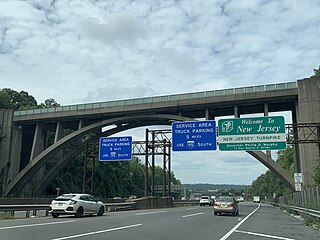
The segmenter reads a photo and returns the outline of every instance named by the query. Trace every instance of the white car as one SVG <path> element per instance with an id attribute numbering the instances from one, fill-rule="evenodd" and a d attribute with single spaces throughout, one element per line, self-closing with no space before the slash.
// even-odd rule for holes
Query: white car
<path id="1" fill-rule="evenodd" d="M 200 206 L 205 206 L 206 205 L 211 206 L 213 202 L 209 196 L 202 196 L 200 200 Z"/>
<path id="2" fill-rule="evenodd" d="M 71 194 L 64 194 L 54 199 L 49 206 L 49 213 L 55 218 L 59 217 L 59 215 L 75 215 L 75 217 L 81 217 L 85 214 L 96 214 L 102 216 L 105 212 L 105 205 L 100 201 L 99 201 L 92 196 L 88 194 L 75 194 L 69 193 Z"/>

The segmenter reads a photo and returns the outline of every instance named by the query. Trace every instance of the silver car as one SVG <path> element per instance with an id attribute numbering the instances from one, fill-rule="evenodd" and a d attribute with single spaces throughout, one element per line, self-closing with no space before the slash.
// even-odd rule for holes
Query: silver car
<path id="1" fill-rule="evenodd" d="M 215 199 L 214 206 L 214 215 L 220 214 L 223 213 L 228 213 L 234 215 L 234 216 L 239 215 L 239 207 L 237 202 L 235 199 L 235 198 L 227 196 L 219 196 L 219 197 Z"/>
<path id="2" fill-rule="evenodd" d="M 81 217 L 85 214 L 96 214 L 102 216 L 105 212 L 105 205 L 100 201 L 99 201 L 92 196 L 88 194 L 75 194 L 69 193 L 71 194 L 64 194 L 54 199 L 49 206 L 49 213 L 55 218 L 59 217 L 59 215 L 74 215 L 77 217 Z"/>

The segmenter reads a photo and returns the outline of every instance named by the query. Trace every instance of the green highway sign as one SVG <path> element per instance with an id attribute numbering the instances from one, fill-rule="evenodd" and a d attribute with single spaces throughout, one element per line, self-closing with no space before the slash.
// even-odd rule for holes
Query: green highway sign
<path id="1" fill-rule="evenodd" d="M 286 148 L 286 143 L 285 122 L 283 116 L 270 116 L 266 117 L 243 118 L 223 119 L 218 120 L 218 134 L 219 150 L 224 151 L 247 150 L 277 150 Z"/>

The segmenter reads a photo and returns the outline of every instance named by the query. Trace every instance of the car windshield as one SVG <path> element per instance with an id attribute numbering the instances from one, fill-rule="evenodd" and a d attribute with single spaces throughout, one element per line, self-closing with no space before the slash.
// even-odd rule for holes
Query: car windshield
<path id="1" fill-rule="evenodd" d="M 206 196 L 204 196 L 200 198 L 204 199 L 208 199 L 210 198 Z"/>

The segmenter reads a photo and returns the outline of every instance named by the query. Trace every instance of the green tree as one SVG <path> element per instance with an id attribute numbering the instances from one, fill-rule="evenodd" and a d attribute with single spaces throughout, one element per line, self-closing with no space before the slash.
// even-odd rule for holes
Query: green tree
<path id="1" fill-rule="evenodd" d="M 5 88 L 1 90 L 2 94 L 1 94 L 4 99 L 5 108 L 7 109 L 20 110 L 24 110 L 33 109 L 37 107 L 37 102 L 33 96 L 28 94 L 27 92 L 23 91 L 18 92 L 9 88 Z"/>
<path id="2" fill-rule="evenodd" d="M 10 109 L 11 107 L 10 98 L 9 94 L 5 91 L 1 90 L 0 93 L 0 109 Z"/>
<path id="3" fill-rule="evenodd" d="M 320 65 L 318 69 L 313 69 L 314 73 L 314 76 L 320 76 Z"/>
<path id="4" fill-rule="evenodd" d="M 40 105 L 37 106 L 40 108 L 48 108 L 57 107 L 61 105 L 57 103 L 55 99 L 51 98 L 48 99 L 44 101 L 46 102 L 40 104 Z"/>
<path id="5" fill-rule="evenodd" d="M 267 172 L 261 175 L 254 181 L 253 181 L 251 185 L 246 191 L 253 196 L 258 195 L 262 197 L 272 198 L 274 193 L 278 196 L 285 195 L 293 192 L 277 175 L 269 170 Z M 292 176 L 295 171 L 294 153 L 294 149 L 290 146 L 283 150 L 278 151 L 278 156 L 277 163 L 281 166 L 286 170 L 289 171 Z"/>

